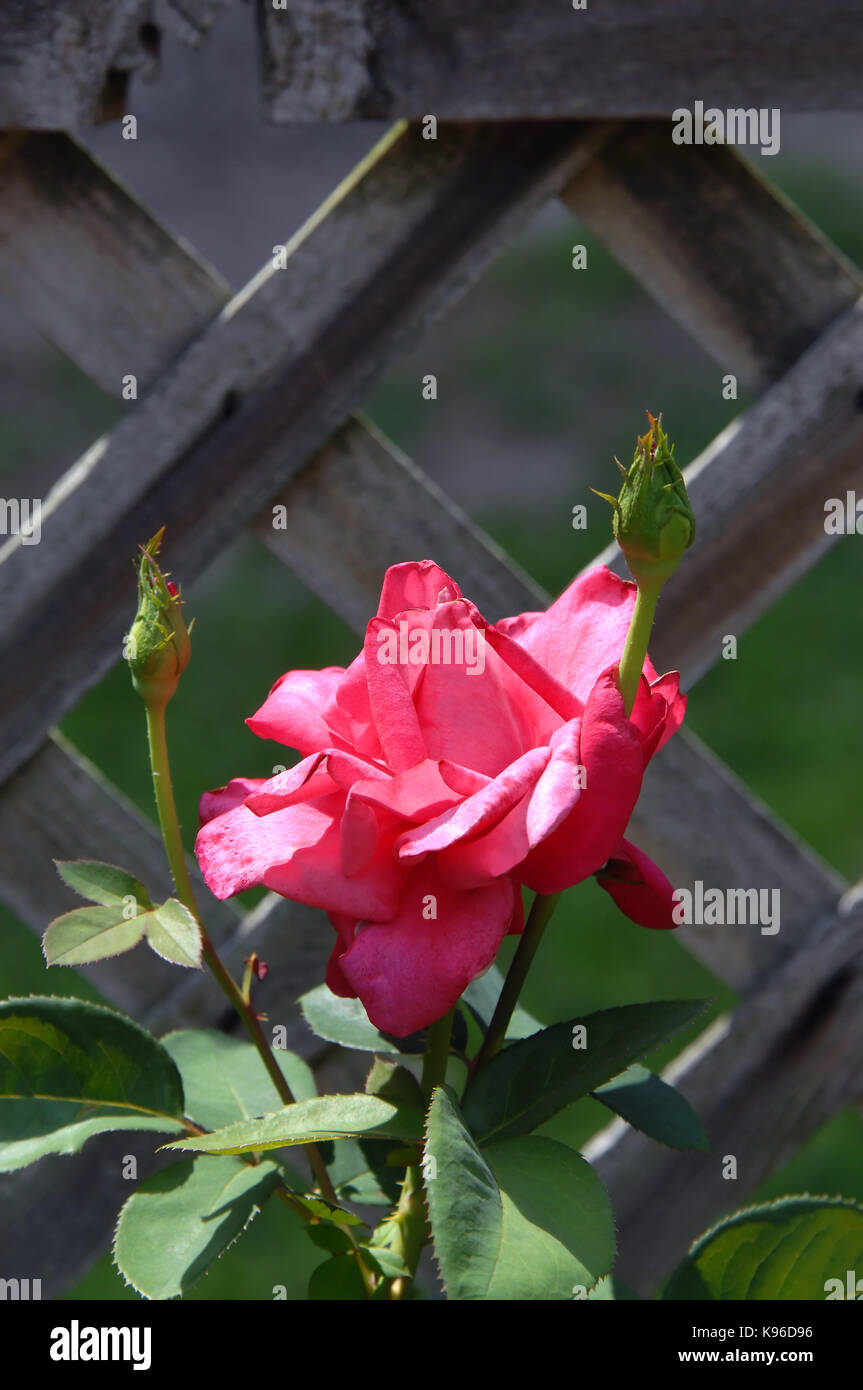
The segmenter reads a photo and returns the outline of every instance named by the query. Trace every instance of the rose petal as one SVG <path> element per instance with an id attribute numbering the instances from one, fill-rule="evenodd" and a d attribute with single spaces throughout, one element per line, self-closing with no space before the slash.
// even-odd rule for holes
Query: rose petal
<path id="1" fill-rule="evenodd" d="M 539 776 L 524 788 L 523 794 L 505 815 L 485 833 L 462 839 L 439 855 L 439 870 L 455 888 L 469 889 L 514 870 L 525 861 L 533 849 L 554 832 L 571 811 L 582 792 L 577 772 L 580 755 L 580 720 L 575 719 L 553 734 L 546 763 Z"/>
<path id="2" fill-rule="evenodd" d="M 248 796 L 264 785 L 267 779 L 238 777 L 233 779 L 225 786 L 208 791 L 202 794 L 199 805 L 199 826 L 203 826 L 211 820 L 242 804 Z"/>
<path id="3" fill-rule="evenodd" d="M 322 670 L 295 670 L 287 672 L 273 686 L 265 702 L 256 713 L 245 721 L 249 728 L 261 738 L 272 739 L 305 754 L 319 750 L 333 743 L 333 736 L 321 712 L 333 695 L 344 674 L 343 667 L 329 667 Z"/>
<path id="4" fill-rule="evenodd" d="M 614 855 L 596 875 L 597 881 L 614 900 L 623 913 L 636 923 L 648 929 L 673 929 L 677 924 L 673 919 L 674 902 L 672 885 L 655 863 L 632 843 L 623 840 Z"/>
<path id="5" fill-rule="evenodd" d="M 388 765 L 394 773 L 408 768 L 424 760 L 427 756 L 424 732 L 417 715 L 406 675 L 399 662 L 386 660 L 386 648 L 378 641 L 378 635 L 396 631 L 394 625 L 387 620 L 375 618 L 368 624 L 364 649 L 368 696 L 375 727 Z"/>
<path id="6" fill-rule="evenodd" d="M 317 804 L 303 803 L 260 818 L 242 804 L 210 821 L 198 832 L 194 849 L 205 881 L 217 898 L 224 899 L 253 886 L 261 886 L 269 869 L 318 842 L 334 818 Z M 327 798 L 331 804 L 337 798 Z"/>
<path id="7" fill-rule="evenodd" d="M 429 559 L 418 562 L 406 562 L 389 567 L 384 578 L 377 616 L 392 619 L 406 610 L 433 609 L 438 605 L 442 591 L 451 599 L 461 598 L 461 591 L 453 579 Z"/>
<path id="8" fill-rule="evenodd" d="M 602 674 L 588 697 L 581 726 L 579 759 L 584 771 L 585 786 L 573 808 L 557 829 L 532 851 L 518 871 L 521 881 L 539 893 L 552 893 L 565 889 L 594 873 L 610 857 L 622 837 L 640 791 L 644 762 L 638 731 L 625 716 L 623 700 L 616 686 L 613 668 Z"/>
<path id="9" fill-rule="evenodd" d="M 525 753 L 479 791 L 415 830 L 406 832 L 396 841 L 399 858 L 407 864 L 421 859 L 428 853 L 442 850 L 469 836 L 473 837 L 500 821 L 535 784 L 551 756 L 550 748 L 540 748 Z"/>
<path id="10" fill-rule="evenodd" d="M 508 878 L 469 893 L 455 892 L 425 866 L 411 874 L 397 914 L 387 923 L 362 925 L 351 946 L 336 960 L 339 973 L 362 1002 L 374 1026 L 396 1036 L 405 1036 L 438 1020 L 453 1006 L 469 983 L 492 963 L 514 914 L 516 892 Z M 436 918 L 426 917 L 433 902 Z"/>
<path id="11" fill-rule="evenodd" d="M 531 747 L 547 742 L 551 732 L 563 722 L 561 716 L 504 660 L 473 621 L 472 606 L 462 602 L 443 605 L 434 613 L 433 630 L 468 633 L 471 647 L 464 650 L 471 660 L 429 663 L 415 691 L 414 699 L 429 756 L 495 776 Z"/>
<path id="12" fill-rule="evenodd" d="M 553 604 L 526 625 L 516 640 L 581 701 L 585 702 L 601 673 L 611 665 L 619 664 L 635 601 L 636 585 L 619 578 L 604 566 L 599 566 L 576 578 Z M 647 658 L 643 667 L 650 681 L 656 678 L 656 671 Z"/>
<path id="13" fill-rule="evenodd" d="M 344 792 L 304 806 L 296 806 L 264 818 L 257 823 L 264 825 L 277 817 L 286 817 L 304 812 L 324 823 L 316 841 L 273 861 L 263 874 L 263 886 L 288 898 L 335 913 L 345 913 L 373 921 L 387 921 L 396 910 L 407 875 L 397 861 L 390 836 L 379 838 L 372 855 L 368 858 L 368 826 L 364 828 L 364 840 L 353 858 L 350 849 L 345 850 L 351 874 L 346 876 L 342 854 L 341 822 L 345 804 Z"/>

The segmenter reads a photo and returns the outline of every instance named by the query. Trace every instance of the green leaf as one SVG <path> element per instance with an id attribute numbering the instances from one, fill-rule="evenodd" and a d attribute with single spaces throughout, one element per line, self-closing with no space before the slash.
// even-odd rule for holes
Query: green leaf
<path id="1" fill-rule="evenodd" d="M 702 1000 L 679 1001 L 625 1005 L 553 1025 L 504 1049 L 474 1075 L 463 1105 L 466 1124 L 481 1143 L 528 1134 L 566 1106 L 588 1094 L 692 1020 L 705 1008 Z M 573 1045 L 583 1035 L 588 1046 L 579 1049 Z"/>
<path id="2" fill-rule="evenodd" d="M 318 1097 L 297 1103 L 257 1119 L 239 1122 L 210 1134 L 197 1136 L 165 1146 L 174 1149 L 187 1149 L 211 1153 L 247 1153 L 322 1140 L 363 1135 L 408 1141 L 420 1139 L 422 1129 L 422 1112 L 416 1107 L 396 1106 L 378 1097 L 361 1094 Z"/>
<path id="3" fill-rule="evenodd" d="M 118 915 L 120 908 L 114 906 L 88 906 L 73 910 L 55 919 L 44 932 L 42 946 L 47 965 L 81 965 L 121 954 L 135 947 L 145 934 L 145 914 L 125 919 Z"/>
<path id="4" fill-rule="evenodd" d="M 132 1020 L 104 1007 L 75 999 L 31 997 L 0 1002 L 0 1171 L 12 1171 L 51 1153 L 76 1153 L 90 1136 L 107 1131 L 134 1129 L 168 1133 L 181 1131 L 184 1108 L 181 1078 L 172 1059 L 154 1038 Z"/>
<path id="5" fill-rule="evenodd" d="M 349 1251 L 353 1248 L 353 1244 L 343 1225 L 327 1222 L 322 1222 L 318 1224 L 307 1224 L 306 1233 L 314 1244 L 332 1253 L 343 1253 Z"/>
<path id="6" fill-rule="evenodd" d="M 635 1128 L 664 1145 L 678 1149 L 709 1150 L 709 1141 L 700 1120 L 684 1096 L 654 1073 L 639 1064 L 634 1064 L 617 1077 L 592 1092 L 593 1096 Z"/>
<path id="7" fill-rule="evenodd" d="M 613 1274 L 601 1278 L 596 1285 L 586 1293 L 587 1301 L 639 1301 L 639 1295 L 632 1290 Z"/>
<path id="8" fill-rule="evenodd" d="M 438 1087 L 429 1110 L 424 1168 L 428 1174 L 427 1193 L 435 1252 L 448 1298 L 473 1301 L 504 1300 L 524 1301 L 572 1299 L 574 1288 L 590 1289 L 610 1269 L 615 1253 L 613 1218 L 610 1203 L 596 1175 L 582 1157 L 556 1141 L 537 1136 L 507 1140 L 481 1151 L 462 1121 L 453 1093 Z"/>
<path id="9" fill-rule="evenodd" d="M 397 1054 L 400 1050 L 396 1042 L 389 1040 L 371 1024 L 360 1000 L 335 996 L 324 983 L 303 995 L 299 1001 L 305 1019 L 317 1036 L 355 1050 Z"/>
<path id="10" fill-rule="evenodd" d="M 334 1301 L 352 1301 L 365 1300 L 366 1294 L 364 1283 L 356 1260 L 352 1255 L 338 1254 L 327 1260 L 313 1271 L 309 1284 L 309 1298 L 313 1300 Z"/>
<path id="11" fill-rule="evenodd" d="M 200 927 L 183 903 L 173 898 L 156 907 L 133 902 L 134 912 L 129 916 L 130 903 L 121 901 L 105 906 L 90 906 L 73 910 L 54 920 L 43 934 L 43 951 L 48 965 L 80 965 L 120 954 L 134 948 L 145 936 L 153 949 L 166 960 L 185 967 L 201 968 L 202 942 Z"/>
<path id="12" fill-rule="evenodd" d="M 184 967 L 201 968 L 202 960 L 202 938 L 200 926 L 190 911 L 178 899 L 170 898 L 152 912 L 147 914 L 145 920 L 145 931 L 149 945 L 160 956 L 170 962 Z"/>
<path id="13" fill-rule="evenodd" d="M 849 1297 L 848 1271 L 863 1271 L 863 1207 L 842 1199 L 803 1195 L 784 1197 L 777 1202 L 749 1207 L 726 1218 L 694 1243 L 685 1259 L 674 1273 L 662 1297 L 668 1300 L 728 1301 L 793 1300 L 815 1301 Z"/>
<path id="14" fill-rule="evenodd" d="M 196 1029 L 174 1031 L 161 1039 L 162 1045 L 174 1060 L 182 1077 L 187 1115 L 198 1125 L 209 1130 L 220 1129 L 236 1121 L 252 1118 L 282 1109 L 282 1102 L 255 1047 L 249 1042 L 234 1038 L 215 1029 Z M 278 1050 L 273 1053 L 297 1101 L 316 1095 L 314 1078 L 308 1065 L 292 1052 Z"/>
<path id="15" fill-rule="evenodd" d="M 392 1206 L 398 1199 L 400 1191 L 400 1173 L 387 1162 L 388 1155 L 396 1151 L 396 1146 L 391 1141 L 372 1139 L 344 1139 L 337 1145 L 332 1163 L 328 1164 L 331 1179 L 339 1199 L 369 1206 Z"/>
<path id="16" fill-rule="evenodd" d="M 362 1219 L 346 1209 L 331 1203 L 317 1194 L 303 1193 L 298 1191 L 290 1190 L 288 1194 L 291 1204 L 302 1207 L 306 1212 L 315 1217 L 320 1221 L 329 1221 L 339 1225 L 364 1226 Z"/>
<path id="17" fill-rule="evenodd" d="M 380 1096 L 394 1104 L 424 1105 L 424 1098 L 420 1084 L 414 1075 L 403 1066 L 388 1059 L 376 1057 L 365 1083 L 365 1093 Z"/>
<path id="18" fill-rule="evenodd" d="M 462 998 L 484 1029 L 488 1027 L 503 986 L 504 978 L 497 966 L 493 965 L 489 970 L 472 981 L 463 994 Z M 530 1035 L 540 1030 L 542 1025 L 521 1006 L 517 1004 L 506 1031 L 506 1038 L 519 1039 Z"/>
<path id="19" fill-rule="evenodd" d="M 111 864 L 95 861 L 80 860 L 66 861 L 54 860 L 55 866 L 65 883 L 88 901 L 106 906 L 125 906 L 129 897 L 148 909 L 151 904 L 144 885 L 136 878 L 123 869 Z"/>
<path id="20" fill-rule="evenodd" d="M 146 1298 L 162 1300 L 178 1297 L 188 1292 L 220 1255 L 239 1237 L 280 1182 L 278 1167 L 274 1163 L 247 1164 L 236 1158 L 223 1157 L 180 1161 L 144 1181 L 122 1207 L 114 1240 L 114 1260 L 124 1279 Z"/>
<path id="21" fill-rule="evenodd" d="M 372 1244 L 363 1246 L 364 1261 L 383 1277 L 392 1279 L 399 1278 L 412 1278 L 411 1272 L 403 1258 L 394 1251 L 386 1247 L 381 1247 Z"/>

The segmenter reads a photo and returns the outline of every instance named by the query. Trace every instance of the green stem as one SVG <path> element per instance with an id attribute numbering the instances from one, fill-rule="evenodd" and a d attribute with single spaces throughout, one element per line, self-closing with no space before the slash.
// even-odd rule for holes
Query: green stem
<path id="1" fill-rule="evenodd" d="M 398 1230 L 391 1246 L 402 1258 L 413 1276 L 417 1267 L 428 1236 L 426 1211 L 421 1168 L 417 1165 L 411 1165 L 406 1170 L 398 1206 L 392 1218 Z M 404 1299 L 408 1293 L 411 1281 L 403 1277 L 394 1280 L 391 1289 L 391 1298 L 396 1301 Z"/>
<path id="2" fill-rule="evenodd" d="M 414 1164 L 407 1167 L 398 1205 L 392 1218 L 395 1228 L 393 1247 L 402 1257 L 413 1276 L 428 1236 L 427 1220 L 423 1186 L 423 1175 L 419 1165 Z M 446 1015 L 429 1028 L 422 1070 L 422 1089 L 427 1102 L 431 1098 L 434 1088 L 445 1083 L 455 1005 Z M 406 1296 L 409 1285 L 408 1279 L 400 1278 L 392 1282 L 391 1299 L 400 1300 Z"/>
<path id="3" fill-rule="evenodd" d="M 638 583 L 636 600 L 618 671 L 618 688 L 624 700 L 626 717 L 631 716 L 645 660 L 661 586 L 661 582 L 654 585 L 644 586 Z"/>
<path id="4" fill-rule="evenodd" d="M 162 835 L 171 872 L 179 898 L 200 924 L 201 918 L 186 862 L 172 785 L 166 735 L 165 704 L 148 704 L 146 708 L 147 732 L 155 798 Z"/>
<path id="5" fill-rule="evenodd" d="M 536 894 L 516 951 L 514 955 L 483 1043 L 471 1066 L 469 1080 L 481 1066 L 491 1059 L 501 1048 L 522 988 L 545 929 L 561 895 L 557 893 L 548 895 Z"/>
<path id="6" fill-rule="evenodd" d="M 424 1055 L 422 1073 L 422 1091 L 428 1102 L 434 1089 L 445 1083 L 455 1005 L 447 1014 L 429 1028 L 426 1050 Z"/>
<path id="7" fill-rule="evenodd" d="M 187 866 L 172 784 L 166 734 L 165 704 L 146 704 L 148 741 L 155 797 L 160 825 L 169 865 L 179 898 L 198 922 L 201 935 L 203 956 L 214 977 L 240 1018 L 251 1041 L 257 1050 L 284 1105 L 293 1104 L 295 1099 L 288 1083 L 263 1032 L 258 1016 L 222 961 L 203 924 Z M 309 1144 L 304 1147 L 324 1197 L 336 1204 L 337 1198 L 317 1145 Z"/>

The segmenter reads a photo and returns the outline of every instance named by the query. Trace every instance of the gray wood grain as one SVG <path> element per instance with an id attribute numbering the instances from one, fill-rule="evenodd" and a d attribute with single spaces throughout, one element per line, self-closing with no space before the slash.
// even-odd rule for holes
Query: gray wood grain
<path id="1" fill-rule="evenodd" d="M 162 29 L 190 44 L 198 45 L 228 0 L 5 0 L 0 48 L 0 128 L 46 130 L 74 129 L 121 116 L 127 109 L 129 79 L 134 75 L 150 79 L 158 73 Z"/>
<path id="2" fill-rule="evenodd" d="M 681 1055 L 665 1075 L 685 1094 L 703 1120 L 712 1145 L 709 1154 L 674 1153 L 615 1121 L 584 1149 L 610 1194 L 620 1234 L 616 1273 L 645 1297 L 653 1291 L 685 1253 L 689 1244 L 723 1214 L 744 1204 L 746 1196 L 791 1155 L 820 1125 L 845 1106 L 861 1099 L 860 1062 L 863 1042 L 863 908 L 859 885 L 834 912 L 824 915 L 801 940 L 795 953 L 755 992 Z M 722 1178 L 724 1156 L 737 1158 L 737 1180 Z"/>
<path id="3" fill-rule="evenodd" d="M 684 473 L 697 522 L 696 540 L 679 569 L 662 591 L 650 652 L 658 666 L 680 668 L 688 686 L 719 659 L 725 635 L 741 635 L 838 538 L 825 532 L 825 503 L 863 487 L 863 419 L 860 362 L 863 349 L 863 299 L 844 312 L 777 383 L 715 439 Z M 621 574 L 627 573 L 620 550 L 612 544 L 600 557 Z"/>
<path id="4" fill-rule="evenodd" d="M 0 136 L 0 293 L 17 306 L 21 314 L 107 392 L 119 399 L 124 374 L 136 376 L 140 395 L 166 365 L 228 301 L 231 291 L 219 275 L 170 233 L 68 133 L 17 133 Z"/>
<path id="5" fill-rule="evenodd" d="M 649 121 L 629 121 L 608 141 L 562 193 L 563 201 L 588 225 L 668 313 L 743 384 L 762 389 L 789 368 L 839 314 L 853 304 L 863 289 L 861 273 L 765 179 L 762 168 L 727 146 L 673 146 L 664 125 Z"/>
<path id="6" fill-rule="evenodd" d="M 417 119 L 430 112 L 442 119 L 633 115 L 669 116 L 672 110 L 702 98 L 706 106 L 779 107 L 783 110 L 861 109 L 859 74 L 863 49 L 859 12 L 854 0 L 824 0 L 816 7 L 797 0 L 761 0 L 757 6 L 742 7 L 734 0 L 655 0 L 647 7 L 642 0 L 590 1 L 579 11 L 567 0 L 534 0 L 529 7 L 517 0 L 437 0 L 433 6 L 396 0 L 290 0 L 287 9 L 274 9 L 268 0 L 259 0 L 265 94 L 271 119 L 285 122 L 401 116 Z"/>
<path id="7" fill-rule="evenodd" d="M 6 618 L 0 648 L 0 777 L 36 748 L 43 733 L 115 661 L 132 603 L 129 561 L 141 542 L 168 521 L 168 557 L 182 556 L 182 573 L 188 578 L 214 556 L 230 537 L 342 422 L 393 356 L 435 315 L 461 294 L 536 208 L 563 185 L 593 149 L 603 132 L 559 124 L 452 130 L 431 149 L 413 129 L 396 128 L 293 239 L 286 269 L 267 267 L 178 357 L 113 432 L 70 469 L 44 504 L 40 546 L 26 546 L 12 536 L 0 552 L 0 601 Z"/>
<path id="8" fill-rule="evenodd" d="M 433 558 L 446 567 L 446 556 L 463 590 L 491 620 L 548 603 L 548 595 L 522 571 L 390 441 L 368 421 L 354 419 L 347 422 L 252 522 L 254 533 L 280 559 L 303 577 L 304 582 L 361 634 L 376 607 L 385 570 L 391 564 L 421 557 Z M 279 526 L 274 526 L 274 508 L 283 508 L 278 514 Z"/>

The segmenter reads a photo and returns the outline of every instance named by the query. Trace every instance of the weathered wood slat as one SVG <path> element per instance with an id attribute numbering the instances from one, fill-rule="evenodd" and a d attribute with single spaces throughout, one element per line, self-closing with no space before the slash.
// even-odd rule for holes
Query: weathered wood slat
<path id="1" fill-rule="evenodd" d="M 705 1124 L 712 1146 L 709 1154 L 673 1153 L 618 1122 L 604 1129 L 585 1149 L 611 1196 L 619 1229 L 619 1254 L 615 1272 L 644 1296 L 653 1292 L 694 1240 L 721 1214 L 742 1205 L 747 1194 L 783 1162 L 823 1123 L 842 1107 L 861 1098 L 860 1058 L 863 1048 L 863 912 L 859 888 L 812 928 L 780 970 L 726 1019 L 719 1021 L 679 1058 L 667 1074 L 692 1103 Z M 737 1180 L 723 1178 L 723 1159 L 729 1154 L 737 1160 Z"/>
<path id="2" fill-rule="evenodd" d="M 686 472 L 688 490 L 698 522 L 696 540 L 680 569 L 662 591 L 651 649 L 658 666 L 679 666 L 688 686 L 720 657 L 723 636 L 741 634 L 837 539 L 825 531 L 825 503 L 832 498 L 845 500 L 847 490 L 860 492 L 863 481 L 863 410 L 861 406 L 863 339 L 863 299 L 841 315 L 784 376 L 705 450 Z M 626 573 L 621 554 L 614 545 L 600 557 L 621 573 Z"/>
<path id="3" fill-rule="evenodd" d="M 55 129 L 93 123 L 103 117 L 106 105 L 113 107 L 122 68 L 126 75 L 135 67 L 150 65 L 151 57 L 139 36 L 149 8 L 147 0 L 88 0 L 84 5 L 44 0 L 33 0 L 28 4 L 6 5 L 3 18 L 2 77 L 0 84 L 0 128 L 32 128 Z"/>
<path id="4" fill-rule="evenodd" d="M 396 351 L 469 284 L 536 207 L 560 188 L 592 151 L 603 132 L 566 123 L 452 131 L 432 146 L 411 128 L 393 131 L 292 241 L 286 269 L 266 268 L 179 357 L 118 427 L 67 473 L 43 509 L 41 545 L 28 548 L 12 537 L 0 554 L 0 598 L 6 617 L 0 650 L 0 777 L 36 747 L 43 732 L 111 665 L 129 616 L 129 556 L 164 520 L 170 523 L 169 540 L 186 576 L 197 572 L 263 502 L 341 423 Z"/>
<path id="5" fill-rule="evenodd" d="M 152 895 L 170 896 L 174 891 L 157 827 L 103 780 L 97 769 L 64 741 L 48 740 L 38 754 L 7 784 L 0 799 L 0 883 L 5 904 L 39 933 L 51 919 L 81 902 L 53 870 L 52 858 L 93 858 L 118 863 L 140 877 Z M 195 863 L 188 863 L 211 933 L 231 969 L 240 974 L 251 934 L 272 968 L 264 992 L 285 1013 L 276 1020 L 292 1029 L 291 1045 L 314 1051 L 306 1025 L 297 1025 L 296 996 L 320 980 L 332 942 L 332 930 L 323 913 L 268 895 L 254 911 L 241 918 L 233 905 L 216 901 L 205 886 Z M 124 955 L 87 967 L 81 971 L 111 1004 L 136 1016 L 157 1034 L 174 1027 L 210 1026 L 231 1012 L 208 972 L 181 971 L 142 946 L 132 956 Z M 52 973 L 49 987 L 63 993 L 64 971 L 58 967 Z"/>
<path id="6" fill-rule="evenodd" d="M 333 434 L 324 447 L 253 521 L 254 534 L 276 555 L 303 577 L 304 582 L 361 634 L 376 607 L 386 566 L 404 560 L 429 557 L 446 566 L 449 562 L 463 590 L 488 617 L 495 619 L 531 607 L 545 607 L 549 597 L 443 494 L 429 478 L 370 423 L 354 418 Z M 273 507 L 286 508 L 275 527 Z"/>
<path id="7" fill-rule="evenodd" d="M 562 199 L 598 235 L 652 296 L 729 372 L 751 386 L 762 387 L 779 377 L 841 312 L 851 306 L 863 289 L 862 275 L 765 179 L 757 166 L 727 146 L 673 146 L 664 124 L 648 121 L 626 122 L 563 192 Z"/>
<path id="8" fill-rule="evenodd" d="M 840 875 L 803 842 L 692 734 L 679 732 L 650 764 L 630 827 L 633 840 L 655 857 L 676 886 L 690 888 L 698 878 L 706 888 L 781 888 L 781 925 L 777 934 L 762 933 L 757 926 L 680 926 L 678 938 L 726 982 L 742 993 L 752 989 L 797 943 L 818 917 L 832 908 L 847 885 Z"/>
<path id="9" fill-rule="evenodd" d="M 0 128 L 55 130 L 76 128 L 119 117 L 126 109 L 128 79 L 133 74 L 152 77 L 159 69 L 160 29 L 164 27 L 192 45 L 200 42 L 227 0 L 143 0 L 28 0 L 4 5 L 2 44 L 0 51 Z"/>
<path id="10" fill-rule="evenodd" d="M 118 863 L 139 876 L 152 894 L 168 897 L 174 892 L 157 828 L 103 780 L 97 769 L 67 744 L 48 740 L 38 754 L 8 783 L 0 800 L 0 878 L 5 903 L 19 918 L 41 932 L 52 918 L 80 904 L 80 899 L 62 881 L 52 865 L 53 858 L 92 858 Z M 179 971 L 149 950 L 139 949 L 132 964 L 124 955 L 81 970 L 109 1001 L 140 1017 L 174 988 Z M 214 903 L 210 919 L 214 938 L 220 940 L 236 928 L 239 916 L 231 904 Z M 50 977 L 51 987 L 62 994 L 65 972 L 57 966 Z M 203 884 L 195 867 L 196 883 Z"/>
<path id="11" fill-rule="evenodd" d="M 781 107 L 783 115 L 793 110 L 860 109 L 859 74 L 863 52 L 858 10 L 854 0 L 826 0 L 817 9 L 799 0 L 765 0 L 743 9 L 733 0 L 692 5 L 691 0 L 617 0 L 613 7 L 590 1 L 579 9 L 558 0 L 534 0 L 528 8 L 517 0 L 438 0 L 433 6 L 409 6 L 399 0 L 291 0 L 279 9 L 267 1 L 259 7 L 266 96 L 271 119 L 286 122 L 435 115 L 442 119 L 632 115 L 666 116 L 697 98 L 717 107 Z"/>
<path id="12" fill-rule="evenodd" d="M 0 291 L 36 327 L 108 393 L 119 398 L 125 374 L 135 375 L 139 394 L 230 298 L 230 289 L 220 276 L 167 230 L 73 138 L 61 132 L 17 133 L 0 137 Z"/>

